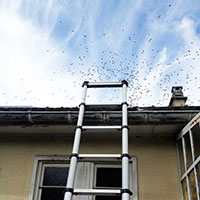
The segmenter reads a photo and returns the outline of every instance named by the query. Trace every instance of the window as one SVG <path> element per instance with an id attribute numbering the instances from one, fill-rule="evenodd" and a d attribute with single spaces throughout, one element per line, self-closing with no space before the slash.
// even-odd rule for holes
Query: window
<path id="1" fill-rule="evenodd" d="M 30 195 L 29 196 L 29 200 L 63 200 L 64 196 L 64 190 L 66 186 L 67 179 L 69 167 L 69 159 L 65 156 L 36 156 L 35 163 L 33 171 L 31 187 Z M 121 161 L 116 160 L 112 159 L 100 160 L 85 160 L 78 162 L 76 175 L 75 180 L 75 188 L 78 189 L 121 189 L 122 182 L 121 177 L 122 174 L 121 169 Z M 137 200 L 137 182 L 136 159 L 134 156 L 130 161 L 130 188 L 133 193 L 131 200 Z M 74 195 L 72 200 L 119 200 L 122 198 L 119 196 L 86 196 Z"/>
<path id="2" fill-rule="evenodd" d="M 121 166 L 119 165 L 95 165 L 94 187 L 92 188 L 111 189 L 120 189 L 122 185 L 122 181 L 121 176 L 122 175 L 121 170 Z M 119 200 L 121 199 L 120 196 L 97 196 L 96 195 L 95 200 L 102 200 L 106 199 L 111 200 Z"/>
<path id="3" fill-rule="evenodd" d="M 44 164 L 42 171 L 43 171 L 42 174 L 39 189 L 41 189 L 41 200 L 63 200 L 64 194 L 64 189 L 66 185 L 67 178 L 68 172 L 69 167 L 63 164 Z"/>
<path id="4" fill-rule="evenodd" d="M 182 192 L 182 199 L 185 200 L 200 200 L 200 171 L 199 167 L 200 165 L 200 123 L 199 125 L 200 119 L 200 114 L 198 114 L 182 131 L 177 138 L 177 144 L 178 152 L 179 164 L 180 180 Z"/>
<path id="5" fill-rule="evenodd" d="M 199 157 L 197 156 L 200 156 L 200 133 L 199 124 L 196 124 L 192 129 L 192 133 L 194 144 L 194 153 L 195 159 Z"/>

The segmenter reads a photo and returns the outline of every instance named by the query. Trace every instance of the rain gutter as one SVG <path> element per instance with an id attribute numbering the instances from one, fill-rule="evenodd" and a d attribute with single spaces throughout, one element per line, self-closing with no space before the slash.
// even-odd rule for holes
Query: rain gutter
<path id="1" fill-rule="evenodd" d="M 34 125 L 76 125 L 78 115 L 78 111 L 39 111 L 28 110 L 24 111 L 0 111 L 0 126 L 19 125 L 31 126 Z M 162 124 L 166 125 L 167 124 L 185 124 L 189 122 L 196 114 L 200 112 L 199 108 L 198 110 L 174 110 L 144 111 L 146 110 L 140 111 L 133 111 L 129 110 L 128 113 L 129 125 L 134 125 L 157 124 L 161 125 Z M 121 111 L 95 111 L 86 111 L 84 115 L 84 125 L 92 125 L 105 124 L 103 125 L 121 124 Z"/>

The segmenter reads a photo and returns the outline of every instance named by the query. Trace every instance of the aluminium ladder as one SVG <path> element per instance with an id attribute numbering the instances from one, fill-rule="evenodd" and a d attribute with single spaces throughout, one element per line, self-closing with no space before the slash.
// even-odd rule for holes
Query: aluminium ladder
<path id="1" fill-rule="evenodd" d="M 132 193 L 129 188 L 129 161 L 130 157 L 128 153 L 128 128 L 127 105 L 128 107 L 127 100 L 127 89 L 128 85 L 127 81 L 124 80 L 120 82 L 91 82 L 85 81 L 82 86 L 83 90 L 79 112 L 76 130 L 75 129 L 75 134 L 73 148 L 72 153 L 70 157 L 70 164 L 68 176 L 67 183 L 65 191 L 64 200 L 72 200 L 72 196 L 75 194 L 82 195 L 121 195 L 121 200 L 129 200 Z M 79 157 L 84 158 L 122 158 L 122 190 L 112 189 L 74 189 L 74 184 L 77 164 Z M 83 122 L 83 118 L 85 109 L 85 103 L 87 91 L 87 88 L 111 88 L 114 87 L 122 87 L 122 126 L 82 126 Z M 87 129 L 98 129 L 102 130 L 109 129 L 120 129 L 121 127 L 122 133 L 122 154 L 79 154 L 79 150 L 81 135 L 82 130 Z"/>

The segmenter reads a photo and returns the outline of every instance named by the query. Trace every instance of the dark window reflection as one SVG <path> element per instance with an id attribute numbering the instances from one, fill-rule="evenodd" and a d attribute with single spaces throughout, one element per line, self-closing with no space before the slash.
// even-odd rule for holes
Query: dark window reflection
<path id="1" fill-rule="evenodd" d="M 48 186 L 65 186 L 66 184 L 68 173 L 68 169 L 70 168 L 58 167 L 45 167 L 44 176 L 43 185 Z"/>
<path id="2" fill-rule="evenodd" d="M 189 133 L 188 133 L 184 136 L 185 140 L 186 151 L 187 163 L 187 168 L 189 168 L 193 162 L 192 158 L 191 145 Z"/>
<path id="3" fill-rule="evenodd" d="M 199 124 L 196 125 L 191 129 L 193 137 L 194 148 L 195 160 L 200 154 L 200 131 Z"/>
<path id="4" fill-rule="evenodd" d="M 195 178 L 194 171 L 193 171 L 189 174 L 190 184 L 191 194 L 192 200 L 197 200 L 198 199 L 197 196 L 197 192 Z"/>
<path id="5" fill-rule="evenodd" d="M 95 200 L 121 200 L 121 197 L 119 196 L 96 196 Z"/>
<path id="6" fill-rule="evenodd" d="M 65 195 L 64 190 L 66 189 L 54 189 L 50 188 L 52 189 L 42 189 L 42 191 L 41 200 L 63 200 L 64 198 L 64 193 Z"/>
<path id="7" fill-rule="evenodd" d="M 197 175 L 199 187 L 200 187 L 200 161 L 196 166 L 197 171 Z M 199 195 L 200 195 L 200 194 L 199 193 Z"/>
<path id="8" fill-rule="evenodd" d="M 122 175 L 121 168 L 97 168 L 97 169 L 96 186 L 99 187 L 121 187 L 122 183 L 121 176 Z"/>
<path id="9" fill-rule="evenodd" d="M 184 179 L 182 183 L 182 187 L 183 191 L 184 200 L 189 200 L 187 186 L 186 179 Z"/>

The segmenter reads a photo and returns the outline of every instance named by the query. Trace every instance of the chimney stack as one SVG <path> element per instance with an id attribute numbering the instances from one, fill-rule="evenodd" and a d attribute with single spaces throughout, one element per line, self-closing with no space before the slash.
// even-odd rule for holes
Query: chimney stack
<path id="1" fill-rule="evenodd" d="M 182 90 L 184 88 L 181 86 L 173 86 L 171 92 L 172 92 L 172 96 L 170 100 L 169 106 L 179 107 L 184 106 L 185 106 L 186 100 L 187 102 L 187 97 L 184 97 Z"/>

